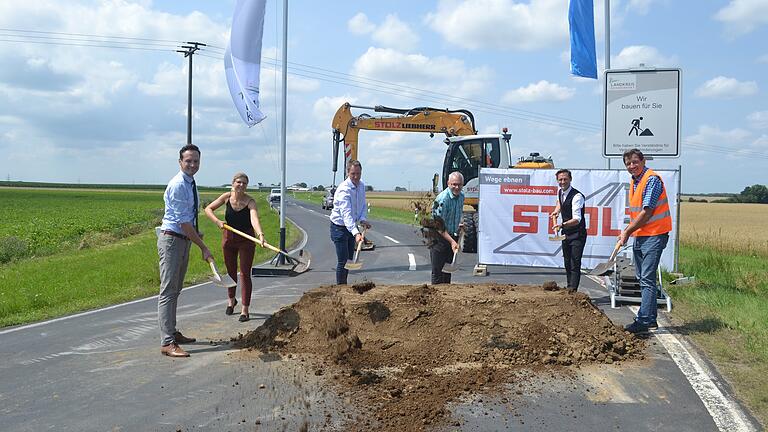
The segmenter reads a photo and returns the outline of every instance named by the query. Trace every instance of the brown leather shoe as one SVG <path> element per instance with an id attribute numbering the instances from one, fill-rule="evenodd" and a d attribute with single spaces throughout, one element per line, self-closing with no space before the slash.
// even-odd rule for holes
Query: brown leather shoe
<path id="1" fill-rule="evenodd" d="M 187 344 L 196 342 L 196 340 L 197 339 L 184 336 L 181 332 L 177 331 L 173 334 L 174 338 L 174 339 L 177 344 Z"/>
<path id="2" fill-rule="evenodd" d="M 172 343 L 161 347 L 161 354 L 171 357 L 189 357 L 190 355 L 185 351 L 176 343 Z"/>

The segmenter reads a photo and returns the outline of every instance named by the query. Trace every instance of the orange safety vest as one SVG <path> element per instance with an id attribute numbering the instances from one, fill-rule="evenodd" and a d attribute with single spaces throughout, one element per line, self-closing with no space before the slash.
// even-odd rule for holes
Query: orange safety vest
<path id="1" fill-rule="evenodd" d="M 662 192 L 653 211 L 651 218 L 640 228 L 633 232 L 632 236 L 654 236 L 670 232 L 672 229 L 672 222 L 669 204 L 665 188 L 662 180 Z M 643 193 L 650 177 L 655 175 L 661 182 L 661 177 L 650 169 L 647 169 L 635 188 L 634 178 L 630 180 L 629 203 L 630 218 L 635 221 L 642 210 L 643 198 Z"/>

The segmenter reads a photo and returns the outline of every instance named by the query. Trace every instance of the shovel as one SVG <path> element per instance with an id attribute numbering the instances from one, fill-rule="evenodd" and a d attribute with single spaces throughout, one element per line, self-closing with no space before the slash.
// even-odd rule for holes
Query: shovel
<path id="1" fill-rule="evenodd" d="M 465 231 L 461 230 L 459 236 L 458 242 L 458 247 L 456 252 L 454 252 L 452 261 L 450 263 L 446 263 L 442 268 L 442 272 L 447 273 L 453 273 L 459 269 L 459 265 L 457 259 L 463 247 L 464 232 Z"/>
<path id="2" fill-rule="evenodd" d="M 600 276 L 604 276 L 612 271 L 615 263 L 616 256 L 622 245 L 619 240 L 610 256 L 608 261 L 603 263 L 598 264 L 590 273 L 591 275 Z"/>
<path id="3" fill-rule="evenodd" d="M 298 273 L 302 273 L 309 268 L 311 261 L 311 256 L 309 252 L 302 250 L 299 254 L 305 259 L 302 259 L 292 256 L 276 247 L 264 242 L 262 246 L 275 252 L 283 255 L 291 260 L 298 262 L 297 266 L 292 270 Z M 261 245 L 260 240 L 228 225 L 224 224 L 224 228 L 252 241 L 257 244 Z"/>
<path id="4" fill-rule="evenodd" d="M 560 232 L 559 236 L 555 230 L 554 236 L 551 236 L 547 238 L 551 241 L 561 241 L 565 240 L 565 236 L 562 233 L 562 227 L 560 228 Z M 552 225 L 553 227 L 557 225 L 557 218 L 556 216 L 552 216 Z"/>
<path id="5" fill-rule="evenodd" d="M 220 275 L 216 267 L 215 263 L 212 258 L 209 262 L 213 274 L 213 278 L 212 282 L 217 285 L 224 288 L 232 288 L 237 286 L 237 284 L 228 274 Z"/>
<path id="6" fill-rule="evenodd" d="M 359 253 L 365 240 L 365 234 L 367 229 L 364 228 L 362 232 L 362 240 L 358 243 L 352 260 L 348 260 L 345 265 L 345 269 L 350 270 L 359 270 L 362 266 L 362 261 L 359 261 L 358 256 L 359 258 Z"/>

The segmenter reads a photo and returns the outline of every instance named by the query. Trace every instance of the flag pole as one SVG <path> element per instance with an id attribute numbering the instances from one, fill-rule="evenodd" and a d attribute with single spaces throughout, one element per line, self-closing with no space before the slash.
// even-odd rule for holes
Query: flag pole
<path id="1" fill-rule="evenodd" d="M 605 22 L 605 70 L 610 70 L 610 0 L 605 0 L 604 6 Z M 607 156 L 606 160 L 607 168 L 611 170 L 611 158 Z"/>
<path id="2" fill-rule="evenodd" d="M 287 105 L 287 45 L 288 23 L 288 0 L 283 0 L 283 35 L 282 58 L 282 105 L 281 110 L 282 114 L 281 121 L 281 184 L 280 215 L 280 232 L 279 247 L 282 252 L 286 250 L 285 206 L 286 192 L 286 151 Z M 278 265 L 285 264 L 285 259 L 282 254 L 278 254 L 277 261 Z"/>

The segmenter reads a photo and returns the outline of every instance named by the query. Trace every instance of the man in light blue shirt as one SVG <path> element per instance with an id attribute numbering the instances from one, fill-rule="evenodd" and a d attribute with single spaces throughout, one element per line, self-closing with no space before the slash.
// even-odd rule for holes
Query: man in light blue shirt
<path id="1" fill-rule="evenodd" d="M 352 258 L 355 250 L 355 242 L 363 242 L 364 238 L 357 225 L 370 229 L 371 225 L 367 222 L 366 217 L 367 206 L 366 205 L 365 186 L 361 179 L 362 166 L 358 160 L 350 160 L 347 165 L 347 178 L 339 184 L 334 195 L 333 209 L 330 215 L 330 236 L 335 246 L 337 256 L 336 279 L 336 284 L 347 284 L 348 270 L 344 268 L 347 261 Z"/>
<path id="2" fill-rule="evenodd" d="M 453 253 L 458 251 L 459 245 L 456 240 L 459 232 L 463 227 L 462 219 L 463 213 L 464 195 L 462 191 L 464 184 L 464 177 L 460 172 L 456 171 L 449 175 L 447 183 L 448 187 L 435 198 L 432 208 L 432 217 L 435 221 L 442 220 L 444 228 L 441 232 L 438 228 L 438 236 L 429 248 L 432 268 L 431 279 L 431 284 L 451 283 L 451 274 L 442 271 L 445 264 L 452 261 Z"/>
<path id="3" fill-rule="evenodd" d="M 160 292 L 158 298 L 158 317 L 161 336 L 161 354 L 172 357 L 189 357 L 188 353 L 181 348 L 179 344 L 196 342 L 194 338 L 186 337 L 177 330 L 176 321 L 177 301 L 182 288 L 189 260 L 190 243 L 194 243 L 202 250 L 202 259 L 207 262 L 213 259 L 209 250 L 200 237 L 197 224 L 199 201 L 194 175 L 199 170 L 200 158 L 200 149 L 192 144 L 186 144 L 179 152 L 179 160 L 180 172 L 170 180 L 164 194 L 165 210 L 157 241 L 160 273 Z"/>

